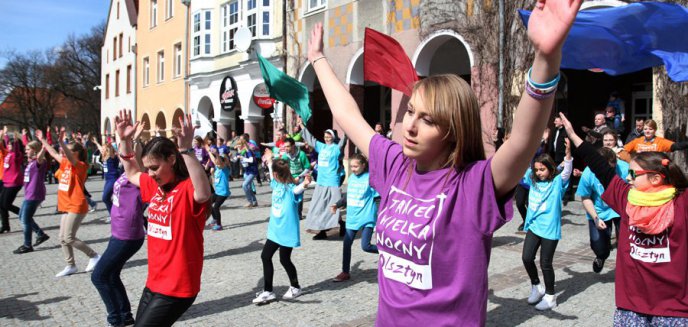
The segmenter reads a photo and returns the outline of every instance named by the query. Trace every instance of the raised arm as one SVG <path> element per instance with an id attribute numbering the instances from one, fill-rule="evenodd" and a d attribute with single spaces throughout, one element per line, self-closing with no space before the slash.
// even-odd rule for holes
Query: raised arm
<path id="1" fill-rule="evenodd" d="M 42 143 L 43 147 L 42 146 L 42 151 L 46 151 L 59 163 L 61 162 L 63 158 L 62 157 L 47 141 L 44 137 L 43 132 L 40 130 L 36 130 L 35 133 L 37 139 Z M 48 133 L 50 133 L 49 129 L 48 128 Z"/>
<path id="2" fill-rule="evenodd" d="M 310 146 L 315 149 L 318 142 L 318 141 L 308 130 L 305 125 L 302 125 L 302 136 L 305 142 Z"/>
<path id="3" fill-rule="evenodd" d="M 62 149 L 64 153 L 65 158 L 74 166 L 77 165 L 78 161 L 77 157 L 74 154 L 64 142 L 58 142 L 59 145 Z M 66 132 L 65 127 L 62 127 L 60 130 L 59 136 L 58 136 L 60 140 L 63 140 Z"/>
<path id="4" fill-rule="evenodd" d="M 95 136 L 91 136 L 91 140 L 97 147 L 101 154 L 103 153 L 103 149 L 102 145 L 98 142 L 96 137 Z"/>
<path id="5" fill-rule="evenodd" d="M 491 167 L 495 191 L 498 198 L 502 197 L 512 190 L 517 184 L 522 174 L 527 168 L 541 140 L 541 137 L 549 119 L 554 97 L 550 96 L 543 99 L 538 99 L 524 92 L 519 103 L 514 119 L 510 138 L 501 146 L 492 159 Z M 538 84 L 544 84 L 555 79 L 559 73 L 563 45 L 572 24 L 581 5 L 582 0 L 538 0 L 528 23 L 528 36 L 535 49 L 535 56 L 530 73 L 530 80 Z"/>
<path id="6" fill-rule="evenodd" d="M 576 151 L 578 156 L 583 157 L 585 162 L 601 183 L 604 188 L 606 189 L 616 173 L 615 168 L 611 167 L 604 157 L 598 153 L 596 148 L 591 144 L 582 140 L 575 132 L 572 125 L 562 112 L 559 115 L 566 130 L 569 138 L 573 144 L 573 145 L 577 147 Z"/>
<path id="7" fill-rule="evenodd" d="M 312 29 L 308 45 L 308 58 L 315 71 L 334 118 L 344 131 L 345 134 L 350 136 L 353 143 L 362 151 L 363 155 L 368 156 L 370 142 L 375 133 L 374 129 L 366 122 L 356 102 L 346 87 L 339 81 L 327 59 L 323 56 L 323 27 L 322 23 L 317 23 Z M 305 140 L 305 129 L 303 129 L 303 135 Z"/>
<path id="8" fill-rule="evenodd" d="M 188 114 L 184 117 L 180 117 L 179 120 L 181 128 L 172 130 L 177 137 L 178 148 L 182 154 L 182 157 L 189 173 L 190 178 L 194 188 L 194 200 L 198 203 L 204 203 L 208 201 L 212 195 L 209 180 L 206 175 L 203 167 L 194 154 L 189 154 L 187 150 L 192 148 L 192 143 L 195 128 L 190 114 Z"/>
<path id="9" fill-rule="evenodd" d="M 115 128 L 120 141 L 119 150 L 119 155 L 126 174 L 129 181 L 130 182 L 138 187 L 140 186 L 141 167 L 136 157 L 136 154 L 133 147 L 133 137 L 140 123 L 132 124 L 131 110 L 120 110 L 119 115 L 115 116 Z"/>
<path id="10" fill-rule="evenodd" d="M 343 150 L 346 145 L 348 138 L 349 137 L 345 134 L 339 141 L 338 145 L 340 149 L 340 151 L 344 151 Z"/>

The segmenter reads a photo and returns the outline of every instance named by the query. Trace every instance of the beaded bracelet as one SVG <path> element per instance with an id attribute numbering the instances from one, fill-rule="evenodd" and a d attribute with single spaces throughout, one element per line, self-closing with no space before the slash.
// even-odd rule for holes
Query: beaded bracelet
<path id="1" fill-rule="evenodd" d="M 527 94 L 536 100 L 544 100 L 553 97 L 556 93 L 556 85 L 554 88 L 551 92 L 545 93 L 540 93 L 540 91 L 534 88 L 529 84 L 531 83 L 526 83 L 526 87 L 525 87 Z"/>

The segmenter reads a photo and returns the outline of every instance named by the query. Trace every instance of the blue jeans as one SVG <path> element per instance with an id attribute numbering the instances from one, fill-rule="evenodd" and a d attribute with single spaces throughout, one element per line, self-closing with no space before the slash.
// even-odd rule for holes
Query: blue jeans
<path id="1" fill-rule="evenodd" d="M 344 237 L 343 246 L 343 250 L 342 271 L 346 273 L 350 272 L 351 251 L 352 245 L 358 230 L 346 229 Z M 373 253 L 378 253 L 378 250 L 376 246 L 371 244 L 371 240 L 373 233 L 373 227 L 362 227 L 361 243 L 361 247 L 364 252 Z"/>
<path id="2" fill-rule="evenodd" d="M 32 231 L 36 233 L 38 237 L 46 234 L 43 231 L 34 221 L 33 217 L 38 207 L 42 201 L 40 200 L 24 200 L 21 208 L 19 214 L 19 218 L 22 224 L 24 233 L 24 246 L 30 248 L 32 247 Z"/>
<path id="3" fill-rule="evenodd" d="M 590 246 L 594 253 L 597 258 L 606 260 L 610 256 L 611 242 L 612 228 L 616 229 L 616 235 L 618 235 L 618 231 L 620 226 L 620 218 L 615 218 L 605 221 L 606 227 L 604 230 L 599 230 L 596 226 L 594 220 L 588 220 L 589 224 Z"/>
<path id="4" fill-rule="evenodd" d="M 244 181 L 242 185 L 242 188 L 245 193 L 247 201 L 251 204 L 256 204 L 257 202 L 256 196 L 253 192 L 253 179 L 255 178 L 255 174 L 250 174 L 246 173 L 248 174 L 244 174 Z"/>
<path id="5" fill-rule="evenodd" d="M 115 180 L 116 182 L 115 178 L 110 180 L 106 180 L 104 187 L 102 198 L 103 203 L 105 203 L 108 213 L 110 213 L 113 205 L 112 198 L 114 188 Z"/>
<path id="6" fill-rule="evenodd" d="M 97 289 L 105 305 L 108 314 L 107 319 L 108 323 L 115 326 L 122 325 L 126 319 L 132 318 L 131 307 L 125 288 L 119 276 L 124 265 L 143 245 L 144 239 L 134 240 L 120 240 L 114 237 L 111 237 L 107 248 L 102 255 L 91 276 L 92 283 Z"/>

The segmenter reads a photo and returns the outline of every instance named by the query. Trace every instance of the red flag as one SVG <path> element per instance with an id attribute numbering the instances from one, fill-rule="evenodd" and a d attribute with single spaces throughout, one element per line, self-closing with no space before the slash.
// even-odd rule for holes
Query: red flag
<path id="1" fill-rule="evenodd" d="M 369 28 L 365 28 L 364 51 L 364 79 L 370 81 L 383 85 L 402 92 L 410 97 L 414 83 L 419 80 L 414 67 L 401 46 L 396 40 L 389 36 Z"/>

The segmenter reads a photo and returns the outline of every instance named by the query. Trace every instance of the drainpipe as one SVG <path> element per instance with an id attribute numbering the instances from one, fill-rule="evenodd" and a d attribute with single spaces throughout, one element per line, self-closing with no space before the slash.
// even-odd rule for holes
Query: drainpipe
<path id="1" fill-rule="evenodd" d="M 497 125 L 499 128 L 503 127 L 503 118 L 504 96 L 504 10 L 505 12 L 504 4 L 504 0 L 499 0 L 499 61 L 498 84 L 498 89 L 499 93 L 498 100 L 498 110 Z"/>
<path id="2" fill-rule="evenodd" d="M 185 114 L 189 114 L 188 108 L 189 78 L 188 80 L 189 72 L 188 74 L 189 66 L 189 61 L 188 56 L 189 50 L 189 8 L 192 0 L 182 0 L 182 4 L 186 6 L 185 30 L 184 49 L 184 110 Z"/>

